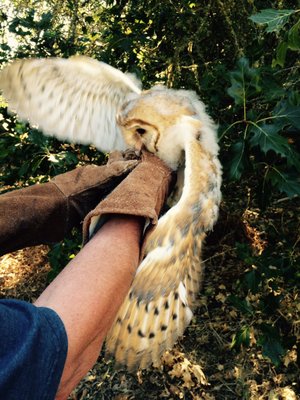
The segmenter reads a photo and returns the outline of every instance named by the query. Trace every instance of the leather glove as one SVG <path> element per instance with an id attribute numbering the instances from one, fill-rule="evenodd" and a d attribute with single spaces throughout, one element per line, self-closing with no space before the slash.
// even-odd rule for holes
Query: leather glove
<path id="1" fill-rule="evenodd" d="M 88 214 L 84 220 L 83 227 L 83 232 L 84 244 L 99 229 L 111 214 L 116 214 L 142 216 L 153 227 L 157 223 L 160 211 L 169 193 L 173 180 L 172 170 L 157 157 L 150 153 L 144 150 L 142 153 L 142 161 L 104 200 L 99 203 L 97 207 Z"/>
<path id="2" fill-rule="evenodd" d="M 111 153 L 108 164 L 101 166 L 89 165 L 76 168 L 69 172 L 57 176 L 47 183 L 34 185 L 29 187 L 11 191 L 0 196 L 0 255 L 25 247 L 30 246 L 55 242 L 62 240 L 66 233 L 74 227 L 79 226 L 86 214 L 98 204 L 99 200 L 103 199 L 114 187 L 118 185 L 140 161 L 127 159 L 132 157 L 132 153 L 128 156 L 118 152 Z"/>

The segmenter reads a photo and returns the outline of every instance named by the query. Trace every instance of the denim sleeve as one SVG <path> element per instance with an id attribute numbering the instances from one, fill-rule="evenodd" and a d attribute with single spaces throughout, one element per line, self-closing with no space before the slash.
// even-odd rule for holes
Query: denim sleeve
<path id="1" fill-rule="evenodd" d="M 57 391 L 67 354 L 67 335 L 63 324 L 60 318 L 52 309 L 35 306 L 27 302 L 15 300 L 0 300 L 0 399 L 11 400 L 53 400 Z"/>

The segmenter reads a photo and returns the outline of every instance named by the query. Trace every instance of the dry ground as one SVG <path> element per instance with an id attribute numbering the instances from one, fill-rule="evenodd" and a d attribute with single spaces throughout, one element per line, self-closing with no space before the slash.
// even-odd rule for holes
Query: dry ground
<path id="1" fill-rule="evenodd" d="M 164 355 L 161 368 L 144 371 L 131 375 L 123 371 L 114 370 L 113 361 L 104 362 L 101 354 L 98 362 L 82 381 L 69 398 L 75 400 L 101 399 L 106 400 L 138 400 L 165 399 L 210 400 L 241 399 L 296 400 L 300 392 L 299 373 L 300 310 L 299 287 L 294 280 L 290 282 L 279 275 L 275 280 L 276 286 L 265 279 L 257 294 L 246 293 L 245 301 L 252 306 L 252 312 L 244 312 L 240 306 L 236 307 L 228 299 L 232 296 L 241 296 L 245 291 L 242 284 L 245 272 L 258 267 L 239 255 L 237 242 L 251 247 L 253 255 L 263 255 L 268 249 L 274 255 L 274 259 L 284 257 L 299 261 L 300 199 L 279 199 L 263 213 L 253 206 L 248 193 L 244 200 L 228 207 L 229 202 L 224 201 L 219 222 L 212 235 L 208 238 L 204 258 L 206 262 L 206 270 L 204 286 L 200 294 L 198 307 L 192 322 L 184 336 L 173 350 Z M 10 254 L 0 258 L 0 297 L 11 297 L 32 300 L 41 292 L 47 283 L 47 274 L 51 268 L 47 260 L 48 247 L 39 246 Z M 294 339 L 277 367 L 264 355 L 260 340 L 260 323 L 278 324 L 278 320 L 286 337 Z M 268 293 L 278 300 L 278 307 L 268 314 L 258 306 Z M 246 326 L 248 330 L 248 337 L 238 345 L 232 346 L 237 340 L 236 332 L 242 332 Z M 268 268 L 276 268 L 270 264 Z"/>

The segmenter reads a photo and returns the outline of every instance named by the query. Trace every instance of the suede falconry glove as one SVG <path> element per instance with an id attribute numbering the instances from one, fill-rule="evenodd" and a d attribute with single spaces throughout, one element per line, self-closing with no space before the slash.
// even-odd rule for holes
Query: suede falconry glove
<path id="1" fill-rule="evenodd" d="M 76 168 L 69 172 L 57 176 L 45 184 L 37 184 L 29 187 L 11 191 L 0 196 L 0 255 L 28 246 L 57 242 L 63 239 L 66 233 L 74 227 L 79 226 L 88 212 L 92 209 L 115 187 L 122 181 L 140 161 L 125 158 L 132 158 L 132 153 L 112 152 L 107 164 L 102 166 L 89 165 Z"/>
<path id="2" fill-rule="evenodd" d="M 174 176 L 172 171 L 164 162 L 154 155 L 144 150 L 141 157 L 142 161 L 138 165 L 120 184 L 85 217 L 83 225 L 83 233 L 84 243 L 88 241 L 93 235 L 105 222 L 110 215 L 115 214 L 140 216 L 145 218 L 145 222 L 148 223 L 147 232 L 152 229 L 157 223 L 160 211 L 170 191 L 171 186 L 174 182 Z"/>

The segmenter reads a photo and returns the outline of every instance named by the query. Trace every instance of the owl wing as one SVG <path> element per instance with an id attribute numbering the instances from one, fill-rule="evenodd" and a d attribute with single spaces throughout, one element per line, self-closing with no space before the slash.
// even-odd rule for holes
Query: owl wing
<path id="1" fill-rule="evenodd" d="M 3 69 L 0 73 L 0 88 L 9 105 L 9 110 L 17 113 L 21 119 L 27 120 L 48 135 L 52 135 L 61 140 L 67 140 L 74 143 L 91 144 L 104 151 L 109 151 L 113 149 L 121 150 L 125 148 L 125 143 L 116 122 L 117 113 L 128 95 L 133 93 L 140 94 L 139 82 L 132 77 L 102 62 L 83 56 L 75 56 L 68 59 L 57 58 L 41 59 L 27 59 L 14 61 Z"/>
<path id="2" fill-rule="evenodd" d="M 199 258 L 203 237 L 195 244 L 196 239 L 192 230 L 183 233 L 178 229 L 175 238 L 170 219 L 176 224 L 177 220 L 167 213 L 159 221 L 157 227 L 147 241 L 146 256 L 138 268 L 129 293 L 120 309 L 106 340 L 106 353 L 109 358 L 113 354 L 118 366 L 124 365 L 130 371 L 140 368 L 146 368 L 152 364 L 159 365 L 162 352 L 171 348 L 182 334 L 191 321 L 193 304 L 199 289 L 202 277 L 203 266 Z"/>
<path id="3" fill-rule="evenodd" d="M 199 140 L 195 139 L 186 141 L 185 152 L 184 185 L 179 201 L 160 218 L 156 228 L 145 240 L 145 257 L 138 268 L 129 293 L 121 307 L 107 338 L 107 354 L 114 354 L 117 364 L 124 365 L 130 370 L 147 367 L 152 363 L 156 365 L 160 363 L 160 357 L 164 350 L 171 348 L 178 338 L 189 324 L 192 317 L 192 310 L 195 305 L 203 274 L 203 264 L 201 260 L 201 252 L 206 232 L 211 230 L 217 218 L 221 195 L 220 189 L 221 183 L 221 167 L 216 155 L 211 154 Z"/>

